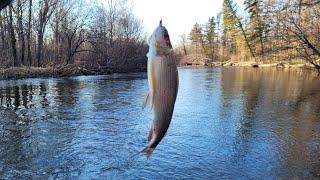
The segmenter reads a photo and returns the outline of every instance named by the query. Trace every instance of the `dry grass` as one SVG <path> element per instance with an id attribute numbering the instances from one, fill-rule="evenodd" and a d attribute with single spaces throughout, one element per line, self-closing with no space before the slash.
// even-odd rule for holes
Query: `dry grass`
<path id="1" fill-rule="evenodd" d="M 145 69 L 141 68 L 135 68 L 115 67 L 111 68 L 109 67 L 90 67 L 78 65 L 67 65 L 69 66 L 59 67 L 54 67 L 56 68 L 50 67 L 45 68 L 33 67 L 24 67 L 26 66 L 18 67 L 4 68 L 0 68 L 0 79 L 19 79 L 26 78 L 47 77 L 62 77 L 69 76 L 92 75 L 100 75 L 105 74 L 116 73 L 137 72 L 146 71 Z"/>
<path id="2" fill-rule="evenodd" d="M 49 76 L 54 73 L 53 72 L 51 68 L 40 68 L 30 67 L 32 68 L 26 67 L 13 67 L 9 68 L 1 68 L 0 71 L 0 79 L 14 79 L 25 78 L 38 77 L 45 76 Z"/>

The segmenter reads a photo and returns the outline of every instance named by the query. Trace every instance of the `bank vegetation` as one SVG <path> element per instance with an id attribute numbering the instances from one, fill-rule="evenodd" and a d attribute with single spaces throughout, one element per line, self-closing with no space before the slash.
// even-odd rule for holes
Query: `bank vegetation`
<path id="1" fill-rule="evenodd" d="M 148 49 L 143 36 L 143 29 L 141 21 L 132 13 L 132 2 L 127 0 L 108 0 L 103 3 L 99 1 L 71 0 L 15 0 L 0 12 L 0 68 L 2 72 L 7 71 L 9 75 L 2 74 L 3 78 L 6 76 L 11 76 L 11 71 L 21 71 L 21 76 L 29 71 L 33 77 L 31 72 L 50 75 L 73 74 L 87 74 L 130 71 L 142 71 L 146 69 L 146 54 Z"/>
<path id="2" fill-rule="evenodd" d="M 180 42 L 177 51 L 182 64 L 221 65 L 227 65 L 252 66 L 256 67 L 263 66 L 294 67 L 311 67 L 315 69 L 320 73 L 320 1 L 316 0 L 245 0 L 243 5 L 238 5 L 232 0 L 224 0 L 223 5 L 222 12 L 213 17 L 208 18 L 207 24 L 195 24 L 189 34 L 180 36 Z"/>

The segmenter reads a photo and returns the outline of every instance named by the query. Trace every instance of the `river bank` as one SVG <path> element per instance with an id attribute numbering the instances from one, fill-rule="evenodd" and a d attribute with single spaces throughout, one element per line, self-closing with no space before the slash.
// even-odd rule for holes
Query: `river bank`
<path id="1" fill-rule="evenodd" d="M 230 66 L 239 67 L 244 67 L 263 68 L 271 67 L 284 68 L 297 68 L 314 69 L 314 67 L 312 64 L 303 62 L 298 63 L 278 62 L 267 62 L 269 63 L 264 62 L 246 61 L 238 61 L 228 60 L 230 61 L 226 61 L 220 62 L 222 61 L 211 62 L 207 61 L 207 62 L 202 61 L 198 61 L 184 62 L 180 63 L 180 65 L 185 66 L 201 66 L 218 67 L 222 66 L 223 67 L 232 67 Z"/>
<path id="2" fill-rule="evenodd" d="M 207 66 L 233 66 L 248 67 L 261 68 L 270 67 L 289 68 L 313 68 L 312 64 L 301 62 L 303 63 L 297 63 L 279 62 L 273 62 L 267 63 L 263 62 L 247 61 L 240 62 L 238 61 L 227 61 L 225 62 L 213 62 L 205 64 Z"/>
<path id="3" fill-rule="evenodd" d="M 68 77 L 86 75 L 103 75 L 115 73 L 143 72 L 146 72 L 146 67 L 91 67 L 80 65 L 70 65 L 62 67 L 49 67 L 45 68 L 35 67 L 18 67 L 4 68 L 0 68 L 0 80 L 14 79 L 33 78 L 60 77 Z M 198 62 L 184 63 L 180 63 L 180 66 L 196 66 L 219 67 L 242 67 L 265 68 L 271 67 L 282 68 L 301 68 L 305 69 L 314 70 L 314 67 L 310 64 L 306 63 L 294 64 L 285 63 L 281 62 L 275 63 L 266 63 L 250 61 L 239 62 L 235 61 L 226 61 L 224 62 Z"/>
<path id="4" fill-rule="evenodd" d="M 136 67 L 132 68 L 128 67 L 92 67 L 77 65 L 67 65 L 69 66 L 59 67 L 49 67 L 45 68 L 35 67 L 18 67 L 4 68 L 0 68 L 0 80 L 14 79 L 33 78 L 38 77 L 36 78 L 57 77 L 67 77 L 85 75 L 103 75 L 115 73 L 141 72 L 145 72 L 147 68 L 143 67 Z"/>

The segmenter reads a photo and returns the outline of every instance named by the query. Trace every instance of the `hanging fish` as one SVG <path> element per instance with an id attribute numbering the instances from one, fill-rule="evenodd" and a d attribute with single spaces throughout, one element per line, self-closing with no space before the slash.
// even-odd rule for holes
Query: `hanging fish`
<path id="1" fill-rule="evenodd" d="M 144 109 L 148 101 L 151 106 L 153 113 L 153 119 L 151 127 L 148 138 L 148 143 L 143 151 L 149 157 L 165 135 L 169 127 L 171 120 L 178 90 L 178 72 L 176 62 L 173 55 L 173 51 L 168 32 L 166 28 L 162 24 L 162 19 L 159 25 L 155 30 L 150 38 L 149 45 L 149 51 L 147 55 L 148 59 L 148 74 L 149 90 L 142 103 L 142 106 Z"/>

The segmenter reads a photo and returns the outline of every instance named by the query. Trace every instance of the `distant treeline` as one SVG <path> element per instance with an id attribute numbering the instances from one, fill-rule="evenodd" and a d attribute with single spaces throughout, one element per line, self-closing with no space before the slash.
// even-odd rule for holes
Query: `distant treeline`
<path id="1" fill-rule="evenodd" d="M 129 66 L 132 67 L 143 67 L 146 63 L 146 53 L 148 49 L 142 36 L 142 26 L 140 21 L 133 15 L 130 1 L 124 0 L 108 0 L 102 5 L 100 1 L 72 0 L 16 0 L 0 12 L 0 67 L 15 67 L 24 66 L 47 67 L 62 67 L 71 64 L 79 64 L 88 66 L 119 67 Z"/>
<path id="2" fill-rule="evenodd" d="M 210 17 L 207 23 L 203 25 L 196 23 L 188 36 L 184 35 L 180 36 L 180 44 L 178 48 L 179 55 L 183 58 L 187 57 L 195 59 L 205 59 L 208 61 L 225 61 L 230 60 L 245 61 L 249 60 L 269 62 L 284 62 L 293 63 L 305 60 L 310 63 L 320 71 L 320 0 L 245 0 L 243 5 L 244 9 L 240 9 L 240 7 L 231 0 L 223 0 L 223 11 L 215 17 Z"/>

